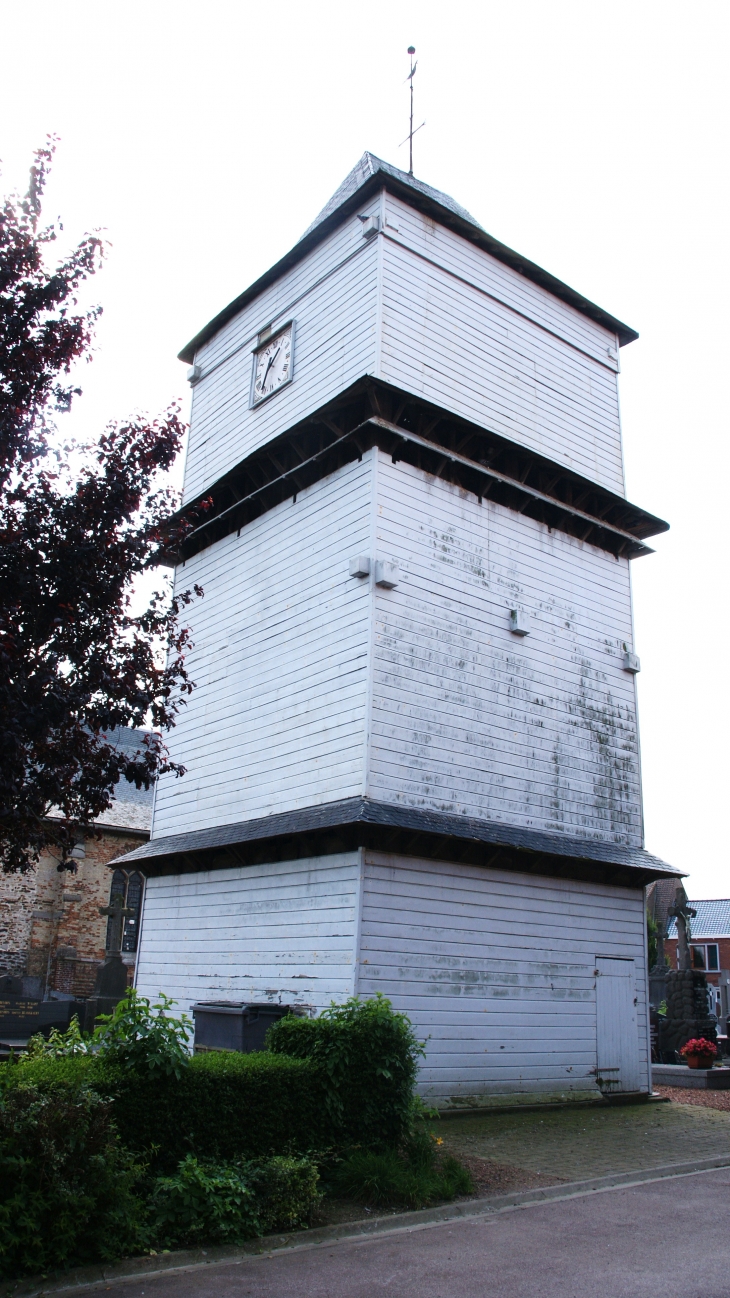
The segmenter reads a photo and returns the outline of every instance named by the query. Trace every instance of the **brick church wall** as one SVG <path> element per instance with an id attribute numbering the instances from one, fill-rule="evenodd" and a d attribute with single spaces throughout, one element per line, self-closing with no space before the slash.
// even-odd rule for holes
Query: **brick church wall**
<path id="1" fill-rule="evenodd" d="M 32 981 L 33 994 L 42 996 L 53 990 L 81 997 L 91 995 L 99 962 L 104 959 L 107 919 L 99 914 L 99 909 L 108 905 L 112 878 L 109 861 L 139 846 L 148 836 L 147 832 L 113 831 L 105 828 L 100 837 L 87 839 L 75 873 L 58 872 L 56 858 L 44 853 L 34 870 L 24 875 L 0 875 L 0 973 L 23 976 Z M 130 978 L 133 973 L 133 961 L 130 957 Z"/>

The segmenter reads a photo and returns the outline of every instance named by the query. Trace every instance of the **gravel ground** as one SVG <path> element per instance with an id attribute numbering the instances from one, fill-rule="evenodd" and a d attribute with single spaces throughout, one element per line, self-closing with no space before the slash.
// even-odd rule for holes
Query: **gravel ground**
<path id="1" fill-rule="evenodd" d="M 681 1088 L 656 1085 L 654 1091 L 674 1103 L 684 1105 L 692 1105 L 726 1112 L 730 1112 L 730 1090 L 697 1090 L 693 1088 Z"/>
<path id="2" fill-rule="evenodd" d="M 477 1198 L 503 1194 L 561 1183 L 565 1179 L 538 1171 L 533 1171 L 510 1164 L 501 1163 L 474 1155 L 469 1155 L 460 1151 L 458 1155 L 459 1161 L 469 1169 L 475 1184 Z"/>

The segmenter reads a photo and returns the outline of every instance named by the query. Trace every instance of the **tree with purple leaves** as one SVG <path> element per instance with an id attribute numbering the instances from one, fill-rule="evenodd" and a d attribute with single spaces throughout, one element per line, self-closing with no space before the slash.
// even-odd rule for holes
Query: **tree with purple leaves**
<path id="1" fill-rule="evenodd" d="M 116 784 L 123 778 L 148 789 L 160 773 L 184 774 L 184 768 L 170 760 L 162 739 L 193 687 L 184 664 L 190 635 L 180 622 L 183 607 L 203 591 L 198 587 L 170 598 L 165 589 L 153 596 L 141 614 L 132 612 L 135 582 L 175 551 L 192 520 L 169 522 L 179 501 L 165 478 L 180 449 L 186 428 L 175 405 L 155 421 L 139 417 L 108 426 L 93 446 L 63 445 L 53 415 L 68 411 L 80 390 L 72 381 L 72 368 L 89 355 L 97 309 L 81 310 L 78 291 L 100 266 L 105 246 L 97 235 L 88 235 L 54 268 L 49 259 L 59 226 L 41 224 L 41 202 L 55 146 L 51 138 L 36 154 L 26 197 L 10 196 L 0 206 L 0 857 L 5 871 L 28 870 L 44 849 L 58 855 L 60 869 L 73 868 L 73 844 L 93 832 L 94 821 L 112 804 Z M 137 752 L 113 743 L 113 731 L 120 726 L 149 728 Z"/>

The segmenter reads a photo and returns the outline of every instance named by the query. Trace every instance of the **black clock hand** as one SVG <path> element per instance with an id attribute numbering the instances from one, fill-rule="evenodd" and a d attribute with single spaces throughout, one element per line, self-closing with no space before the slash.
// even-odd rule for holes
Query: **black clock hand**
<path id="1" fill-rule="evenodd" d="M 265 386 L 269 371 L 280 351 L 281 347 L 279 346 L 274 354 L 270 359 L 267 366 L 262 383 L 262 388 Z"/>

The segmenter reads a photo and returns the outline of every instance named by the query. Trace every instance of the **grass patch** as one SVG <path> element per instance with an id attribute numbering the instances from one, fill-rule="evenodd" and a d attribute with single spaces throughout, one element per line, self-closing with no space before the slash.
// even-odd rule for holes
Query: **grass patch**
<path id="1" fill-rule="evenodd" d="M 400 1206 L 415 1209 L 475 1193 L 475 1186 L 470 1171 L 451 1155 L 440 1155 L 438 1148 L 439 1143 L 431 1133 L 421 1132 L 411 1137 L 400 1150 L 375 1151 L 355 1149 L 326 1169 L 324 1176 L 326 1190 L 331 1196 L 353 1200 L 374 1207 Z"/>

